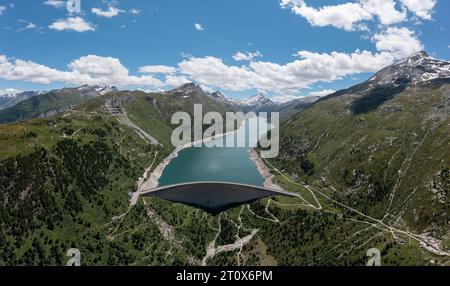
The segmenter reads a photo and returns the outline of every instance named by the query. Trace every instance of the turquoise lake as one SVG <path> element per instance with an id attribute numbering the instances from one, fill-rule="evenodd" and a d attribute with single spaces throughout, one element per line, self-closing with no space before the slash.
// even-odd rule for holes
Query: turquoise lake
<path id="1" fill-rule="evenodd" d="M 249 154 L 256 142 L 255 138 L 249 135 L 249 126 L 254 126 L 258 119 L 252 118 L 246 122 L 246 128 L 240 128 L 235 134 L 227 135 L 227 137 L 215 139 L 220 140 L 229 139 L 231 135 L 236 143 L 237 138 L 245 138 L 246 142 L 245 147 L 241 148 L 219 147 L 214 147 L 210 148 L 204 147 L 190 147 L 179 152 L 178 157 L 173 159 L 164 170 L 159 182 L 159 186 L 165 186 L 184 183 L 201 182 L 208 181 L 238 183 L 259 186 L 263 186 L 264 179 L 258 171 L 255 163 L 250 159 Z"/>

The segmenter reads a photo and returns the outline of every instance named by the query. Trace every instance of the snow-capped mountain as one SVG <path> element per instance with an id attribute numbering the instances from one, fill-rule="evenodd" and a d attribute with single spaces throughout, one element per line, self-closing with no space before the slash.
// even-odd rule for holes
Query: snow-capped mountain
<path id="1" fill-rule="evenodd" d="M 1 89 L 0 92 L 0 97 L 13 97 L 18 94 L 23 92 L 20 90 L 15 89 L 11 88 L 7 88 L 9 89 L 3 89 L 5 90 Z"/>
<path id="2" fill-rule="evenodd" d="M 408 88 L 416 86 L 435 82 L 436 81 L 450 81 L 450 62 L 436 59 L 433 58 L 423 51 L 420 51 L 403 60 L 382 69 L 365 82 L 356 85 L 349 88 L 338 91 L 323 98 L 319 99 L 319 101 L 325 100 L 331 97 L 335 97 L 347 94 L 352 94 L 363 99 L 361 101 L 382 103 L 392 98 L 397 94 Z"/>
<path id="3" fill-rule="evenodd" d="M 10 107 L 11 107 L 23 101 L 40 94 L 44 92 L 40 91 L 28 91 L 24 92 L 12 89 L 5 89 L 0 96 L 0 110 Z"/>
<path id="4" fill-rule="evenodd" d="M 434 59 L 425 52 L 423 51 L 415 54 L 397 63 L 383 69 L 374 75 L 369 81 L 372 86 L 381 85 L 387 85 L 392 84 L 397 85 L 406 84 L 415 84 L 440 78 L 450 78 L 450 62 Z"/>
<path id="5" fill-rule="evenodd" d="M 80 91 L 87 94 L 92 93 L 94 96 L 99 95 L 103 95 L 110 92 L 115 92 L 119 90 L 114 86 L 105 86 L 91 85 L 87 84 L 80 87 L 77 89 Z"/>
<path id="6" fill-rule="evenodd" d="M 207 93 L 199 86 L 193 83 L 186 83 L 172 90 L 164 92 L 165 94 L 172 95 L 177 94 L 185 96 L 189 96 L 191 94 L 200 94 L 207 95 Z"/>
<path id="7" fill-rule="evenodd" d="M 269 99 L 269 98 L 262 94 L 258 94 L 249 98 L 250 99 L 241 100 L 240 103 L 241 104 L 245 106 L 249 106 L 266 105 L 271 105 L 275 104 L 274 102 Z"/>
<path id="8" fill-rule="evenodd" d="M 292 114 L 310 106 L 317 101 L 321 97 L 300 97 L 288 102 L 275 102 L 263 94 L 258 94 L 246 99 L 236 99 L 227 97 L 219 91 L 211 92 L 207 92 L 200 86 L 193 83 L 186 83 L 172 90 L 163 92 L 163 94 L 184 100 L 190 100 L 195 103 L 207 103 L 202 101 L 206 96 L 209 100 L 213 99 L 215 103 L 229 110 L 237 112 L 237 111 L 246 112 L 288 112 Z"/>
<path id="9" fill-rule="evenodd" d="M 212 92 L 214 93 L 209 93 L 209 97 L 210 96 L 217 101 L 223 103 L 233 110 L 252 111 L 272 111 L 277 108 L 280 104 L 274 102 L 264 95 L 262 94 L 258 94 L 247 99 L 241 99 L 243 100 L 237 99 L 229 98 L 219 92 Z"/>
<path id="10" fill-rule="evenodd" d="M 218 91 L 214 92 L 213 92 L 209 94 L 210 96 L 219 101 L 225 102 L 229 100 L 227 97 L 220 92 Z"/>
<path id="11" fill-rule="evenodd" d="M 0 112 L 0 122 L 4 123 L 9 122 L 14 122 L 31 118 L 42 117 L 46 117 L 65 112 L 66 111 L 93 98 L 104 95 L 110 92 L 115 92 L 119 90 L 113 86 L 84 85 L 80 87 L 56 89 L 48 91 L 35 92 L 37 91 L 26 92 L 18 94 L 14 97 L 12 97 L 13 101 L 9 101 Z"/>
<path id="12" fill-rule="evenodd" d="M 259 94 L 246 99 L 241 100 L 228 98 L 219 92 L 215 92 L 210 94 L 215 99 L 233 106 L 239 107 L 245 110 L 256 111 L 280 111 L 284 110 L 293 106 L 301 105 L 302 107 L 309 106 L 317 101 L 322 97 L 318 96 L 307 96 L 295 98 L 289 101 L 285 102 L 276 102 L 272 100 L 263 94 Z"/>

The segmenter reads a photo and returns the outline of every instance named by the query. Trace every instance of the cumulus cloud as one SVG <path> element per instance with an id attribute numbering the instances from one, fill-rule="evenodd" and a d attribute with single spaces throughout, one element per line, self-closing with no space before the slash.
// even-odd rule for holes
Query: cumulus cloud
<path id="1" fill-rule="evenodd" d="M 175 67 L 167 66 L 143 66 L 138 70 L 145 75 L 138 76 L 130 75 L 129 70 L 116 58 L 91 55 L 78 58 L 70 63 L 67 71 L 57 70 L 34 62 L 17 59 L 8 59 L 4 56 L 0 56 L 0 78 L 11 80 L 20 80 L 46 84 L 54 82 L 62 82 L 81 85 L 86 83 L 104 85 L 132 86 L 146 88 L 162 88 L 166 86 L 176 86 L 193 81 L 210 88 L 232 91 L 258 90 L 262 92 L 270 92 L 275 94 L 292 95 L 298 94 L 301 90 L 321 82 L 330 82 L 357 74 L 377 71 L 398 59 L 397 53 L 404 53 L 405 49 L 395 49 L 395 41 L 399 40 L 404 43 L 404 38 L 396 38 L 392 35 L 407 33 L 406 31 L 387 31 L 383 34 L 375 35 L 380 52 L 361 51 L 357 50 L 352 53 L 316 53 L 308 51 L 300 51 L 296 54 L 299 58 L 286 64 L 281 64 L 265 61 L 252 61 L 245 65 L 228 65 L 221 59 L 214 57 L 192 57 L 186 58 Z M 163 79 L 154 77 L 153 74 L 161 74 Z M 318 96 L 323 94 L 317 92 L 310 95 Z M 330 89 L 321 93 L 332 93 Z"/>
<path id="2" fill-rule="evenodd" d="M 432 18 L 432 13 L 435 6 L 437 2 L 436 0 L 400 0 L 405 7 L 419 17 L 426 20 L 431 20 Z"/>
<path id="3" fill-rule="evenodd" d="M 251 61 L 255 58 L 264 56 L 258 51 L 254 52 L 250 52 L 246 53 L 238 52 L 233 55 L 233 59 L 236 61 Z"/>
<path id="4" fill-rule="evenodd" d="M 168 75 L 167 75 L 164 82 L 164 85 L 172 87 L 177 87 L 187 83 L 189 83 L 192 81 L 190 80 L 184 76 Z"/>
<path id="5" fill-rule="evenodd" d="M 5 6 L 1 6 L 0 4 L 0 14 L 1 16 L 6 9 L 6 7 Z"/>
<path id="6" fill-rule="evenodd" d="M 53 29 L 58 31 L 69 30 L 80 32 L 95 31 L 95 27 L 90 23 L 86 21 L 81 17 L 70 17 L 66 19 L 61 19 L 56 21 L 50 25 L 49 26 L 50 29 Z"/>
<path id="7" fill-rule="evenodd" d="M 406 9 L 411 10 L 413 1 L 403 0 L 404 8 L 398 10 L 400 2 L 392 0 L 359 0 L 354 2 L 316 8 L 308 7 L 304 0 L 281 0 L 282 7 L 289 7 L 295 13 L 304 17 L 314 26 L 332 26 L 351 31 L 361 28 L 363 21 L 379 19 L 380 24 L 370 38 L 375 45 L 376 51 L 366 51 L 319 53 L 308 51 L 300 51 L 296 53 L 297 58 L 285 65 L 259 59 L 262 55 L 259 51 L 253 52 L 236 52 L 233 56 L 234 61 L 245 61 L 245 63 L 232 65 L 226 63 L 220 58 L 208 56 L 200 57 L 185 54 L 183 60 L 175 66 L 157 65 L 147 65 L 139 68 L 140 76 L 131 75 L 126 67 L 116 58 L 91 55 L 79 58 L 70 63 L 67 70 L 57 70 L 34 62 L 17 59 L 8 59 L 4 56 L 0 56 L 0 77 L 9 80 L 21 80 L 39 83 L 63 82 L 73 84 L 94 84 L 128 86 L 157 89 L 169 86 L 173 87 L 193 81 L 205 87 L 229 91 L 255 90 L 283 95 L 284 100 L 317 83 L 330 82 L 361 73 L 374 72 L 424 48 L 414 31 L 408 28 L 392 26 L 407 19 Z M 96 29 L 80 17 L 72 17 L 65 20 L 59 20 L 49 27 L 57 30 L 92 31 Z M 415 11 L 427 11 L 431 16 L 432 6 L 414 6 Z M 334 92 L 334 90 L 313 91 L 310 96 L 321 96 Z M 202 26 L 197 23 L 193 26 L 198 30 L 203 30 Z"/>
<path id="8" fill-rule="evenodd" d="M 63 71 L 55 69 L 30 61 L 26 61 L 18 59 L 8 59 L 5 55 L 0 55 L 0 78 L 8 80 L 21 80 L 35 83 L 48 84 L 55 82 L 60 82 L 77 85 L 89 84 L 127 86 L 156 87 L 161 87 L 165 84 L 158 79 L 151 76 L 136 76 L 130 75 L 128 69 L 122 65 L 118 59 L 93 55 L 84 56 L 75 60 L 68 65 L 69 70 Z"/>
<path id="9" fill-rule="evenodd" d="M 330 54 L 325 53 L 321 54 L 307 51 L 301 51 L 297 53 L 301 59 L 282 65 L 276 63 L 259 61 L 250 62 L 249 65 L 235 66 L 225 64 L 220 58 L 210 57 L 197 58 L 193 57 L 185 60 L 178 65 L 181 74 L 186 75 L 189 79 L 205 85 L 230 91 L 240 91 L 254 89 L 281 94 L 295 94 L 300 90 L 306 88 L 315 83 L 320 82 L 330 82 L 348 76 L 368 72 L 374 72 L 394 62 L 396 58 L 391 53 L 387 52 L 374 53 L 367 51 L 356 51 L 350 54 L 334 52 Z"/>
<path id="10" fill-rule="evenodd" d="M 298 99 L 302 98 L 303 97 L 292 95 L 278 95 L 270 98 L 273 102 L 280 103 L 284 103 Z"/>
<path id="11" fill-rule="evenodd" d="M 5 55 L 0 55 L 0 77 L 9 80 L 23 80 L 31 82 L 44 84 L 48 84 L 54 81 L 65 81 L 69 78 L 69 74 L 64 72 L 59 71 L 30 61 L 26 61 L 18 59 L 11 61 L 7 59 Z"/>
<path id="12" fill-rule="evenodd" d="M 232 91 L 237 91 L 250 89 L 253 87 L 252 83 L 258 75 L 244 67 L 233 66 L 229 66 L 223 63 L 221 59 L 213 57 L 204 57 L 202 58 L 190 58 L 178 64 L 181 73 L 186 75 L 190 78 L 208 86 L 221 87 L 224 89 Z"/>
<path id="13" fill-rule="evenodd" d="M 407 15 L 406 11 L 400 11 L 396 10 L 396 3 L 392 0 L 361 0 L 361 4 L 363 8 L 371 14 L 377 16 L 380 21 L 381 25 L 390 25 L 398 23 L 407 20 Z"/>
<path id="14" fill-rule="evenodd" d="M 305 18 L 311 25 L 320 27 L 331 26 L 349 31 L 362 30 L 366 29 L 365 21 L 373 21 L 376 17 L 381 25 L 386 26 L 396 24 L 407 20 L 407 9 L 415 14 L 419 17 L 425 19 L 430 20 L 432 11 L 436 3 L 436 0 L 399 0 L 400 2 L 393 0 L 362 0 L 335 5 L 329 5 L 317 8 L 308 6 L 305 0 L 281 0 L 280 4 L 282 8 L 290 8 L 292 12 Z M 402 9 L 398 11 L 397 6 L 402 3 Z"/>
<path id="15" fill-rule="evenodd" d="M 195 22 L 194 27 L 197 31 L 203 31 L 204 29 L 202 25 L 198 23 L 196 23 Z"/>
<path id="16" fill-rule="evenodd" d="M 317 9 L 309 6 L 303 0 L 281 0 L 281 7 L 286 8 L 291 7 L 292 12 L 305 18 L 311 25 L 320 27 L 331 26 L 349 31 L 356 29 L 355 24 L 365 20 L 369 20 L 372 19 L 372 15 L 368 11 L 364 9 L 360 3 L 347 3 L 336 5 L 324 6 Z"/>
<path id="17" fill-rule="evenodd" d="M 420 41 L 415 34 L 415 33 L 407 28 L 401 28 L 391 27 L 386 30 L 373 36 L 373 40 L 375 41 L 376 47 L 378 51 L 384 51 L 389 52 L 395 56 L 395 58 L 399 59 L 410 55 L 414 53 L 424 49 L 424 48 Z"/>
<path id="18" fill-rule="evenodd" d="M 152 66 L 144 66 L 139 68 L 140 73 L 157 74 L 172 74 L 176 73 L 176 68 L 170 66 L 160 65 L 156 65 Z"/>
<path id="19" fill-rule="evenodd" d="M 124 12 L 124 11 L 115 7 L 111 6 L 109 6 L 107 10 L 103 10 L 99 8 L 92 8 L 91 11 L 94 14 L 101 17 L 110 18 L 117 16 L 120 13 Z"/>

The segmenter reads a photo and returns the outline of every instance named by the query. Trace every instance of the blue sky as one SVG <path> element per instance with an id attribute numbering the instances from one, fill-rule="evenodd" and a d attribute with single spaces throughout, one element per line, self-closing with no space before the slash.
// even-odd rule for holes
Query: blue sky
<path id="1" fill-rule="evenodd" d="M 169 89 L 186 82 L 194 81 L 208 90 L 219 90 L 232 97 L 243 98 L 260 91 L 280 100 L 300 95 L 322 94 L 350 86 L 367 78 L 375 71 L 418 50 L 424 49 L 436 58 L 450 59 L 450 20 L 448 16 L 450 0 L 368 0 L 315 1 L 301 0 L 151 0 L 93 1 L 81 0 L 81 11 L 67 11 L 66 1 L 24 0 L 0 0 L 0 90 L 12 89 L 23 90 L 46 90 L 68 86 L 78 86 L 84 83 L 108 85 L 117 85 L 121 88 L 152 90 Z"/>

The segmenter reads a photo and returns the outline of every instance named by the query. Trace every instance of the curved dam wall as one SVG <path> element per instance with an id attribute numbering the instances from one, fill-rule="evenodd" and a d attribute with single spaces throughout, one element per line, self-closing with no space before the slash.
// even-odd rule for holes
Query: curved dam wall
<path id="1" fill-rule="evenodd" d="M 293 197 L 297 195 L 288 192 L 266 189 L 261 187 L 238 184 L 214 182 L 200 182 L 200 183 L 178 184 L 180 185 L 167 186 L 141 193 L 141 196 L 151 196 L 174 202 L 181 203 L 199 208 L 212 213 L 216 213 L 233 207 L 251 202 L 262 198 L 278 196 L 288 196 Z"/>

